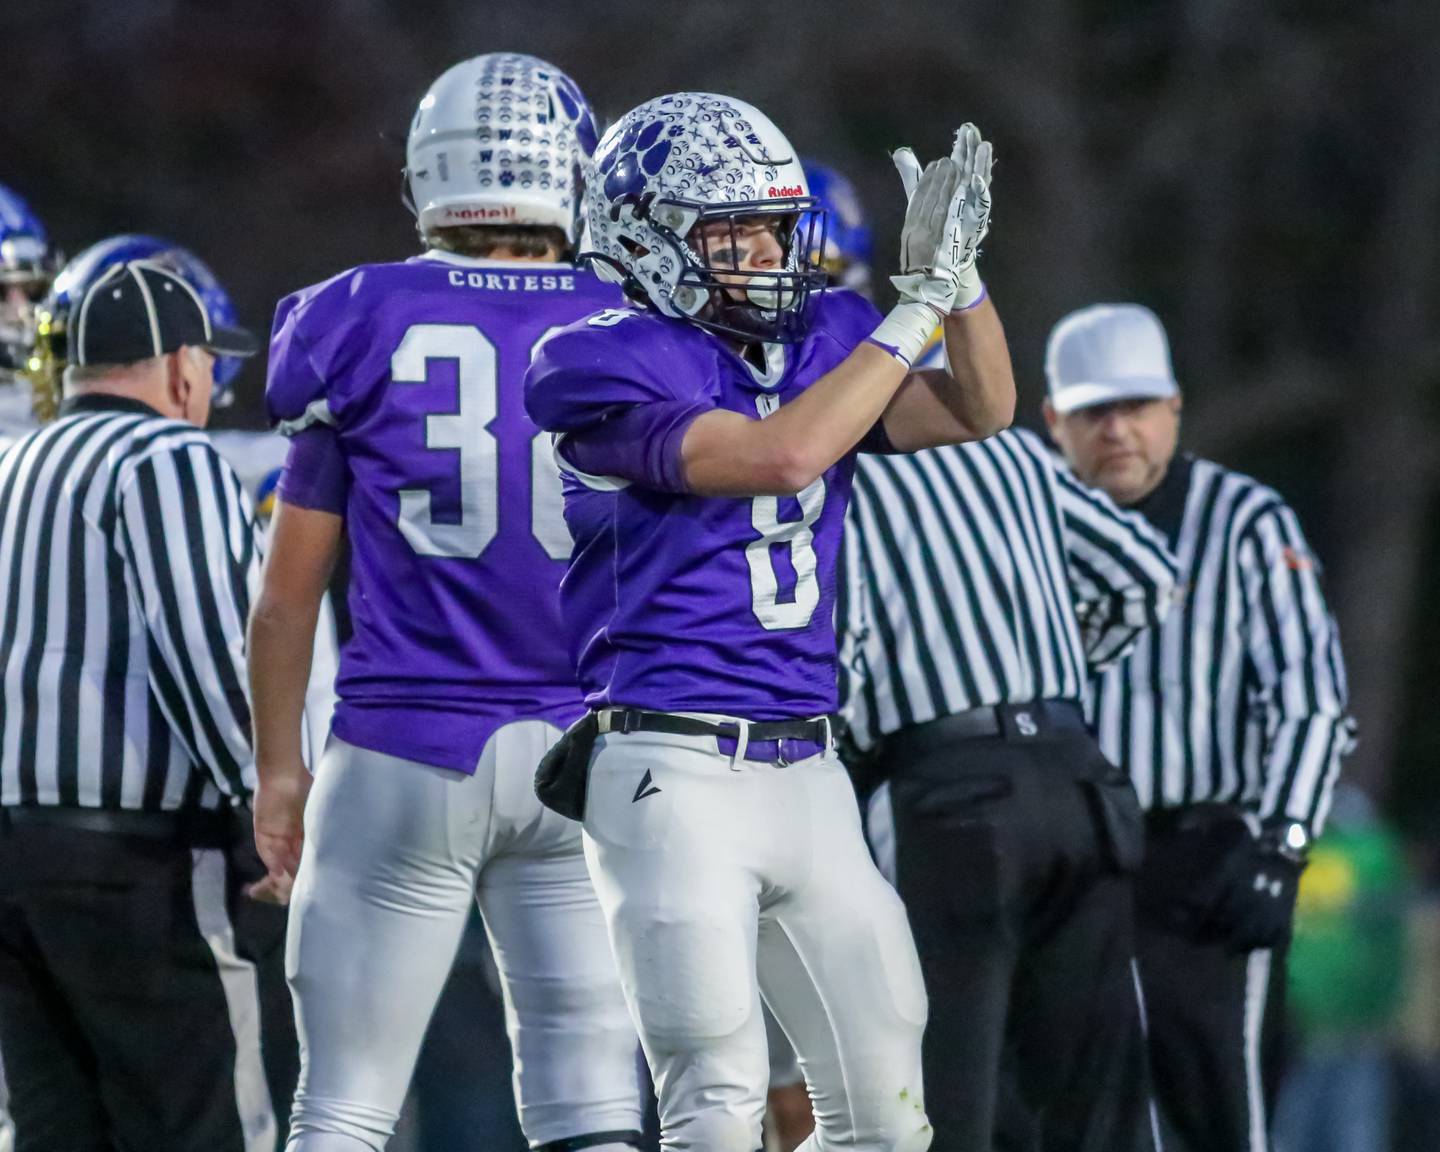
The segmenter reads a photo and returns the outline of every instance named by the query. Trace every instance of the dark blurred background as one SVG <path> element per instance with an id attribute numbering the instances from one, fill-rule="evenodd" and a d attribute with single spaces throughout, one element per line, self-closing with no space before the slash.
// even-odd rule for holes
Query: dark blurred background
<path id="1" fill-rule="evenodd" d="M 1185 399 L 1188 446 L 1274 483 L 1293 501 L 1324 562 L 1342 630 L 1361 742 L 1346 771 L 1403 839 L 1408 867 L 1421 886 L 1436 880 L 1440 826 L 1440 603 L 1430 585 L 1440 561 L 1440 337 L 1440 4 L 1433 0 L 949 0 L 774 2 L 322 0 L 285 4 L 216 0 L 6 0 L 1 15 L 0 179 L 23 193 L 71 253 L 113 231 L 154 231 L 192 247 L 220 273 L 250 324 L 264 328 L 280 295 L 355 263 L 400 258 L 417 249 L 411 219 L 399 200 L 404 133 L 416 102 L 434 76 L 462 57 L 499 49 L 534 52 L 569 71 L 606 122 L 662 90 L 705 88 L 743 97 L 769 112 L 803 154 L 843 168 L 855 178 L 875 223 L 880 284 L 894 254 L 903 200 L 886 151 L 907 142 L 925 159 L 947 149 L 952 128 L 973 119 L 996 144 L 995 218 L 982 265 L 1006 323 L 1021 384 L 1021 421 L 1037 423 L 1046 332 L 1064 311 L 1097 300 L 1139 299 L 1167 323 Z M 252 364 L 224 424 L 259 423 L 264 364 Z"/>

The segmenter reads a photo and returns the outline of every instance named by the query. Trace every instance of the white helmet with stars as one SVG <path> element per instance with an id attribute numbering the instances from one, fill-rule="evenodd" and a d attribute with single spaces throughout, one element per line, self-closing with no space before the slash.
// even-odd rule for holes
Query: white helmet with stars
<path id="1" fill-rule="evenodd" d="M 592 112 L 578 86 L 561 70 L 531 55 L 491 52 L 457 64 L 438 78 L 421 100 L 408 134 L 406 178 L 410 202 L 422 237 L 439 228 L 479 224 L 555 226 L 573 243 L 577 236 L 581 171 L 593 152 L 598 137 Z"/>
<path id="2" fill-rule="evenodd" d="M 814 253 L 823 252 L 824 212 L 809 192 L 805 171 L 785 136 L 761 111 L 738 99 L 707 93 L 681 92 L 652 99 L 629 112 L 603 136 L 587 179 L 585 206 L 590 248 L 585 254 L 600 275 L 624 284 L 628 294 L 667 315 L 748 340 L 792 342 L 803 337 L 808 295 L 826 282 Z M 736 273 L 733 266 L 712 266 L 700 230 L 703 223 L 774 215 L 785 259 L 780 270 Z M 726 285 L 744 284 L 743 300 L 735 300 L 717 277 Z"/>

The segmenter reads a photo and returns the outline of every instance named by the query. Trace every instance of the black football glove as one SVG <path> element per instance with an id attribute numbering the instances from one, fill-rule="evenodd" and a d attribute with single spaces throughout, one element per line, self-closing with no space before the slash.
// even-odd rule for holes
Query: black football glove
<path id="1" fill-rule="evenodd" d="M 1136 904 L 1141 921 L 1203 943 L 1216 941 L 1209 924 L 1211 914 L 1230 885 L 1226 873 L 1231 861 L 1246 853 L 1254 837 L 1243 813 L 1228 805 L 1201 802 L 1178 811 L 1167 834 L 1146 844 L 1146 861 L 1136 884 Z"/>
<path id="2" fill-rule="evenodd" d="M 1280 946 L 1289 938 L 1300 876 L 1305 864 L 1304 856 L 1287 846 L 1280 830 L 1269 830 L 1237 847 L 1224 863 L 1216 899 L 1205 918 L 1205 935 L 1223 940 L 1233 951 L 1242 952 Z"/>

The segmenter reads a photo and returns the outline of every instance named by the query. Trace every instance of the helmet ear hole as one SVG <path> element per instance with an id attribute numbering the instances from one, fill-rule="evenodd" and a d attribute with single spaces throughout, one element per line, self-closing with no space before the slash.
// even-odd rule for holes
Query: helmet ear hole
<path id="1" fill-rule="evenodd" d="M 633 258 L 638 260 L 649 254 L 649 249 L 639 243 L 629 236 L 623 235 L 618 238 L 619 245 Z"/>
<path id="2" fill-rule="evenodd" d="M 587 251 L 577 256 L 577 265 L 590 268 L 600 280 L 620 285 L 627 297 L 642 305 L 649 297 L 634 274 L 621 262 L 611 257 L 595 251 Z"/>
<path id="3" fill-rule="evenodd" d="M 588 251 L 580 254 L 576 260 L 577 266 L 590 269 L 599 279 L 616 284 L 625 284 L 631 277 L 627 269 L 616 261 L 598 252 Z"/>
<path id="4" fill-rule="evenodd" d="M 701 311 L 708 304 L 712 303 L 711 297 L 712 293 L 703 291 L 694 285 L 683 284 L 674 291 L 673 299 L 676 306 L 682 313 L 692 317 Z"/>

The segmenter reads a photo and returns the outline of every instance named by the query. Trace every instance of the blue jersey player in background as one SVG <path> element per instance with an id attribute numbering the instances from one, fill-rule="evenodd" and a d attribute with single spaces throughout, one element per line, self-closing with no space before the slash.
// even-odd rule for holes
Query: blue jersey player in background
<path id="1" fill-rule="evenodd" d="M 63 260 L 49 238 L 45 226 L 18 193 L 0 183 L 0 450 L 35 428 L 38 423 L 29 375 L 30 363 L 35 350 L 37 307 L 47 294 Z"/>
<path id="2" fill-rule="evenodd" d="M 929 1141 L 919 1059 L 927 1002 L 904 910 L 869 858 L 850 781 L 835 754 L 829 715 L 837 708 L 836 645 L 832 620 L 840 539 L 856 450 L 903 452 L 986 436 L 1010 423 L 1015 388 L 1001 325 L 974 263 L 989 217 L 990 147 L 970 124 L 958 132 L 953 153 L 922 170 L 907 148 L 895 155 L 909 200 L 902 240 L 900 302 L 885 318 L 853 291 L 829 290 L 814 258 L 824 224 L 790 144 L 765 115 L 737 99 L 678 92 L 629 112 L 601 141 L 585 197 L 594 258 L 640 307 L 600 312 L 549 340 L 526 378 L 526 407 L 539 426 L 556 433 L 576 551 L 562 588 L 562 610 L 592 715 L 568 734 L 567 745 L 596 735 L 584 820 L 586 854 L 657 1089 L 666 1149 L 749 1152 L 758 1146 L 768 1069 L 761 996 L 796 1048 L 815 1106 L 817 1129 L 803 1147 L 922 1152 Z M 912 372 L 911 363 L 943 323 L 949 371 Z"/>
<path id="3" fill-rule="evenodd" d="M 616 291 L 566 261 L 577 231 L 578 170 L 595 145 L 595 124 L 579 90 L 560 70 L 530 56 L 491 53 L 449 69 L 422 99 L 409 135 L 407 178 L 426 252 L 402 263 L 361 266 L 281 301 L 272 340 L 267 406 L 293 442 L 282 479 L 263 593 L 253 613 L 251 671 L 260 780 L 255 816 L 256 843 L 277 885 L 294 878 L 288 961 L 302 1044 L 302 1070 L 292 1123 L 291 1152 L 381 1150 L 392 1133 L 428 1022 L 455 955 L 471 901 L 477 897 L 504 984 L 521 1125 L 532 1148 L 618 1150 L 640 1139 L 637 1046 L 582 855 L 579 826 L 540 807 L 530 784 L 535 762 L 584 707 L 560 628 L 557 587 L 571 549 L 550 442 L 525 416 L 521 386 L 525 369 L 546 338 L 578 318 L 619 301 Z M 341 652 L 332 740 L 312 785 L 297 752 L 305 667 L 317 607 L 345 529 L 350 539 L 352 636 Z"/>

